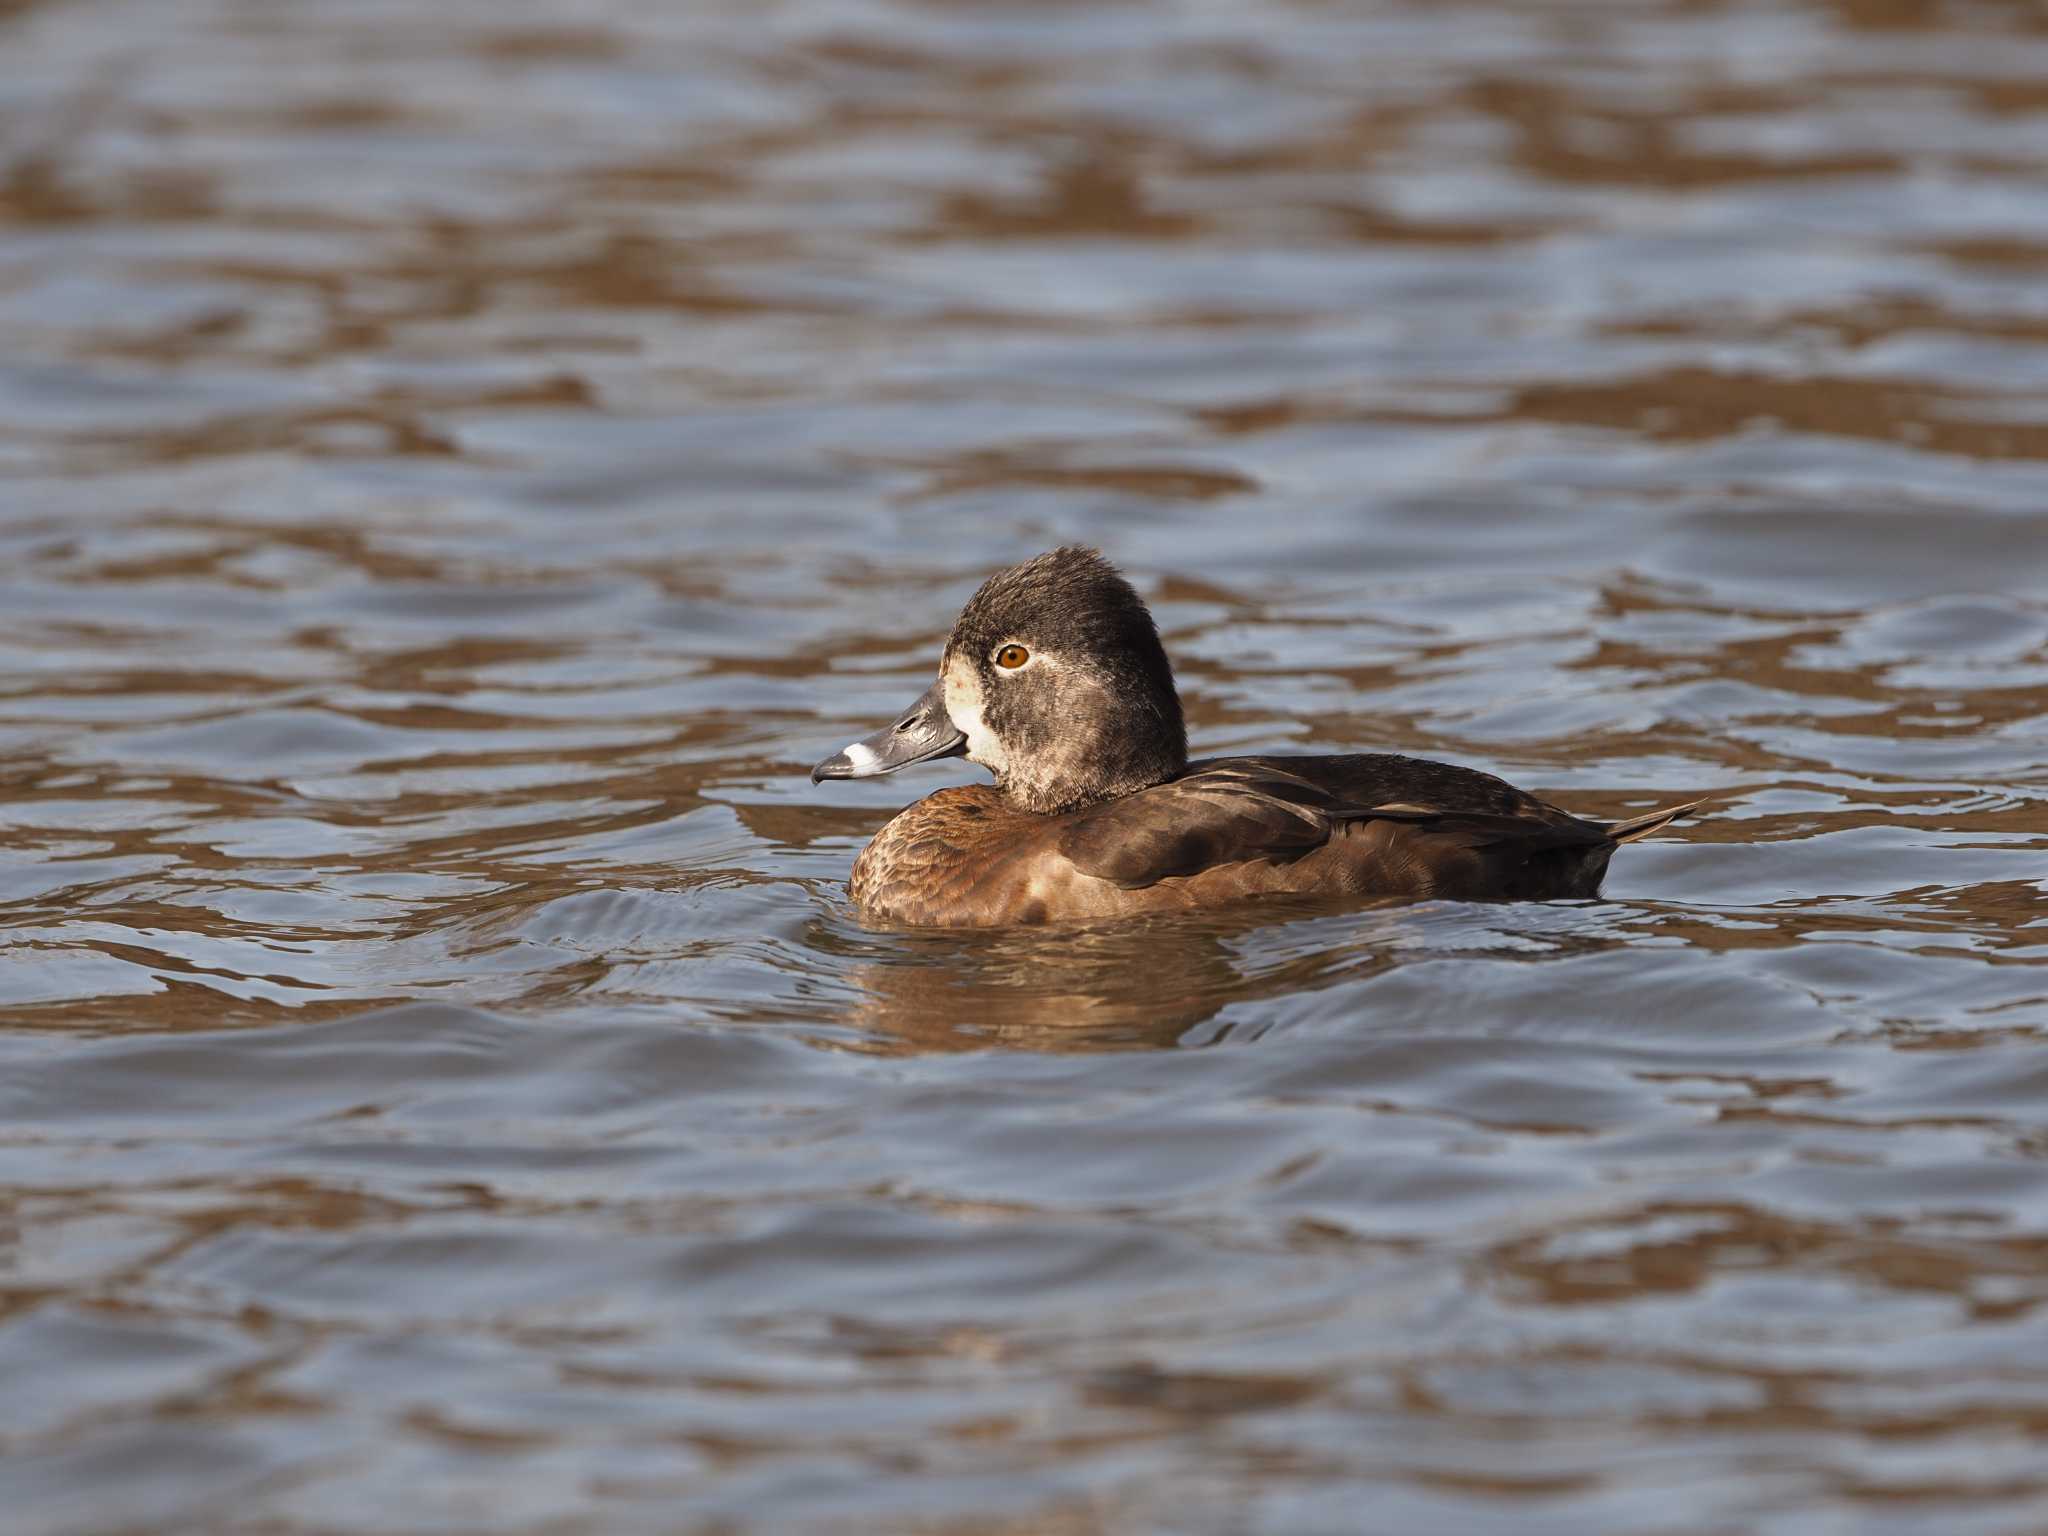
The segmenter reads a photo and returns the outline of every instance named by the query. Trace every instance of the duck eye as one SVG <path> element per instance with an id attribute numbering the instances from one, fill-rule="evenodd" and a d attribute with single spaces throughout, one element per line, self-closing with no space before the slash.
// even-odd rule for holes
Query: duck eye
<path id="1" fill-rule="evenodd" d="M 1024 647 L 1014 643 L 1005 645 L 998 650 L 994 658 L 998 666 L 1012 670 L 1022 667 L 1029 659 L 1030 652 Z"/>

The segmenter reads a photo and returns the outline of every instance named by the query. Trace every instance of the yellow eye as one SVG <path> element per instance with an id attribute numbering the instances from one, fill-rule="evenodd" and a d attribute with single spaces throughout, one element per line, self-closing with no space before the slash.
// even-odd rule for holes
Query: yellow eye
<path id="1" fill-rule="evenodd" d="M 1023 666 L 1029 659 L 1029 651 L 1019 644 L 1007 644 L 998 650 L 994 658 L 998 666 L 1008 669 L 1015 669 Z"/>

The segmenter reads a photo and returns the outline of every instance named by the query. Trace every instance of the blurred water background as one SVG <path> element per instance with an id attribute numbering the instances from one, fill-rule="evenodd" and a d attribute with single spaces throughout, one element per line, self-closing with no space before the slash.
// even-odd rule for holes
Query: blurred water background
<path id="1" fill-rule="evenodd" d="M 2030 0 L 1244 0 L 0 0 L 0 1493 L 10 1534 L 569 1533 L 2041 1532 L 2048 1512 L 2048 12 Z M 802 770 L 921 691 L 956 606 L 989 568 L 1065 540 L 1100 543 L 1156 603 L 1201 750 L 1410 750 L 1491 768 L 1590 815 L 1712 794 L 1713 817 L 1619 855 L 1600 903 L 1346 911 L 1287 907 L 1084 931 L 958 936 L 864 930 L 842 890 L 854 851 L 895 807 L 970 768 L 813 789 Z"/>

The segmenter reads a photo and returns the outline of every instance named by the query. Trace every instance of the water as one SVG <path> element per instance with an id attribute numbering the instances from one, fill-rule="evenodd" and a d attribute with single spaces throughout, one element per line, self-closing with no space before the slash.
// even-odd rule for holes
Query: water
<path id="1" fill-rule="evenodd" d="M 11 1533 L 704 1532 L 2020 1532 L 2048 1521 L 2048 31 L 2031 3 L 1021 4 L 16 0 L 0 4 L 0 1485 Z M 802 770 L 918 694 L 962 598 L 994 566 L 1069 539 L 1100 543 L 1154 600 L 1203 751 L 1402 749 L 1476 764 L 1603 817 L 1709 795 L 1712 816 L 1618 855 L 1599 903 L 1262 910 L 1075 932 L 919 935 L 864 930 L 843 896 L 853 854 L 893 808 L 972 769 L 813 788 Z"/>

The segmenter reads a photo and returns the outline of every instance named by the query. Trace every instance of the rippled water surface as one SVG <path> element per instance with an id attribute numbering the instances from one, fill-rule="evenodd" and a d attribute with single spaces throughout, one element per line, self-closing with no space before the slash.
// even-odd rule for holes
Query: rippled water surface
<path id="1" fill-rule="evenodd" d="M 2048 18 L 2031 0 L 1494 0 L 1400 5 L 713 0 L 0 0 L 0 1486 L 8 1533 L 532 1533 L 2040 1532 L 2048 1523 Z M 1406 750 L 1486 766 L 1591 815 L 1710 795 L 1714 813 L 1619 854 L 1601 902 L 1341 911 L 1288 904 L 1194 920 L 986 936 L 866 930 L 843 894 L 854 852 L 894 808 L 971 768 L 813 788 L 802 769 L 920 692 L 957 604 L 989 568 L 1065 540 L 1100 543 L 1154 601 L 1202 750 Z"/>

